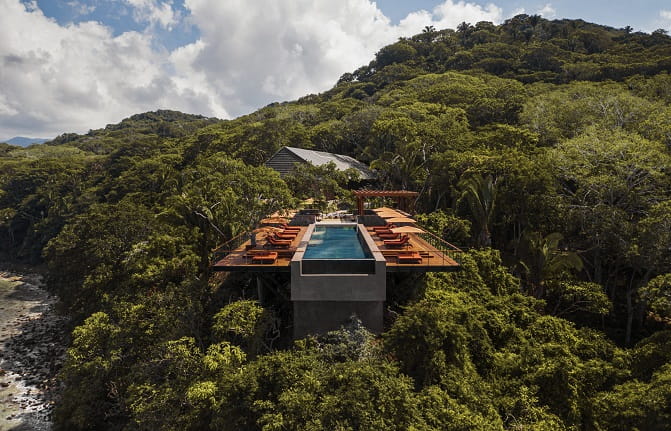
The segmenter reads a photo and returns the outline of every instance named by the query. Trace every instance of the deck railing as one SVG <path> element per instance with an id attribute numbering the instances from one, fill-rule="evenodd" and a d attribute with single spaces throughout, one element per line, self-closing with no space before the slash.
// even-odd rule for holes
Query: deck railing
<path id="1" fill-rule="evenodd" d="M 420 227 L 425 230 L 425 232 L 415 234 L 420 238 L 445 255 L 449 257 L 455 261 L 459 264 L 461 264 L 461 254 L 463 251 L 458 247 L 446 241 L 429 231 L 425 227 Z"/>
<path id="2" fill-rule="evenodd" d="M 212 264 L 226 257 L 233 251 L 241 247 L 244 243 L 250 239 L 251 231 L 247 231 L 243 233 L 236 236 L 230 240 L 216 247 L 212 251 Z"/>

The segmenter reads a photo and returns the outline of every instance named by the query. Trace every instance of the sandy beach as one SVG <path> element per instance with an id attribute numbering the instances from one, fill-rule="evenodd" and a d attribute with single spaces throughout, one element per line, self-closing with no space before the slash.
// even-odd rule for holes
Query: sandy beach
<path id="1" fill-rule="evenodd" d="M 0 430 L 51 430 L 50 420 L 54 402 L 58 390 L 55 377 L 61 364 L 64 351 L 64 319 L 56 314 L 54 310 L 55 298 L 47 293 L 42 287 L 41 276 L 33 274 L 16 274 L 0 270 Z"/>

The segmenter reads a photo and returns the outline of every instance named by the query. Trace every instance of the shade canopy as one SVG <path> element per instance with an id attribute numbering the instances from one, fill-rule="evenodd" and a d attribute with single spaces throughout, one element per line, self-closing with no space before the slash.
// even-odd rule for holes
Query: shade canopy
<path id="1" fill-rule="evenodd" d="M 401 227 L 392 228 L 391 231 L 395 233 L 425 233 L 425 231 L 417 227 L 413 226 L 399 226 Z"/>
<path id="2" fill-rule="evenodd" d="M 394 223 L 414 223 L 417 221 L 413 219 L 408 217 L 393 217 L 395 218 L 390 218 L 386 220 L 387 222 Z"/>
<path id="3" fill-rule="evenodd" d="M 403 215 L 399 213 L 395 212 L 381 212 L 377 214 L 379 217 L 387 219 L 390 218 L 396 218 L 403 217 Z"/>
<path id="4" fill-rule="evenodd" d="M 284 217 L 274 216 L 276 217 L 269 217 L 264 219 L 259 223 L 267 225 L 272 224 L 281 224 L 288 223 L 288 219 Z"/>
<path id="5" fill-rule="evenodd" d="M 377 213 L 382 212 L 393 212 L 397 211 L 392 208 L 386 207 L 379 207 L 381 208 L 376 208 L 372 210 Z"/>
<path id="6" fill-rule="evenodd" d="M 257 235 L 262 238 L 273 234 L 277 232 L 282 230 L 279 228 L 269 226 L 265 226 L 265 227 L 258 228 L 253 231 L 254 234 Z"/>

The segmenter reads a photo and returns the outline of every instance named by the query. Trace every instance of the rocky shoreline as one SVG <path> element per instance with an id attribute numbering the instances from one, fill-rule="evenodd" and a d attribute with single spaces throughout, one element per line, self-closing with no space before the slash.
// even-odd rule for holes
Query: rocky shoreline
<path id="1" fill-rule="evenodd" d="M 65 351 L 66 319 L 56 313 L 55 308 L 56 299 L 43 289 L 42 276 L 35 274 L 18 274 L 0 270 L 0 430 L 51 430 L 51 416 L 54 404 L 59 392 L 56 376 L 61 366 Z"/>

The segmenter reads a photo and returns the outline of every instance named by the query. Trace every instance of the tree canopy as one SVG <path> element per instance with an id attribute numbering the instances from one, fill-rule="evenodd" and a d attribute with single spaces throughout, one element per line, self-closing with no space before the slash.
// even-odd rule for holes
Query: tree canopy
<path id="1" fill-rule="evenodd" d="M 577 430 L 668 429 L 671 423 L 671 281 L 671 61 L 671 37 L 600 26 L 579 20 L 550 20 L 520 14 L 501 23 L 462 23 L 455 31 L 431 28 L 382 48 L 368 64 L 343 75 L 331 89 L 290 102 L 276 103 L 230 121 L 168 111 L 148 112 L 82 135 L 67 133 L 45 144 L 22 148 L 0 144 L 0 259 L 47 266 L 49 288 L 59 295 L 61 310 L 72 318 L 71 340 L 60 378 L 64 388 L 54 416 L 56 430 L 336 429 Z M 332 166 L 303 166 L 283 179 L 263 163 L 283 145 L 346 154 L 370 165 L 378 173 L 378 188 L 417 190 L 417 219 L 435 234 L 464 248 L 460 273 L 394 279 L 384 333 L 376 338 L 355 320 L 338 331 L 293 342 L 288 336 L 292 316 L 281 293 L 262 305 L 250 275 L 213 276 L 209 267 L 212 249 L 255 226 L 260 219 L 306 198 L 349 200 L 348 186 L 357 178 Z"/>

